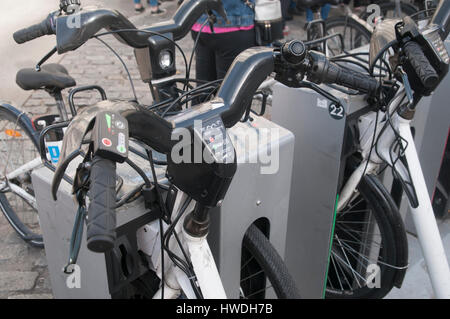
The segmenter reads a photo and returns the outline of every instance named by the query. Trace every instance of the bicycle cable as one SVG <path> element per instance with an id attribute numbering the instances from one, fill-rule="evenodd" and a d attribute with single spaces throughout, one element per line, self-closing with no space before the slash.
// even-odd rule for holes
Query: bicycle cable
<path id="1" fill-rule="evenodd" d="M 188 197 L 181 207 L 179 212 L 177 216 L 174 221 L 170 224 L 169 228 L 164 235 L 164 248 L 167 252 L 169 257 L 175 265 L 181 269 L 187 276 L 196 295 L 199 300 L 203 298 L 202 294 L 198 286 L 196 277 L 195 272 L 189 258 L 185 261 L 184 261 L 178 256 L 170 250 L 169 245 L 170 238 L 174 234 L 175 228 L 178 223 L 183 215 L 188 206 L 190 205 L 192 198 Z M 183 254 L 187 256 L 187 255 L 178 239 L 177 241 Z M 177 237 L 175 232 L 175 238 Z"/>
<path id="2" fill-rule="evenodd" d="M 374 68 L 376 64 L 376 63 L 380 58 L 381 60 L 382 54 L 383 56 L 385 52 L 393 46 L 399 42 L 395 39 L 387 43 L 377 54 L 372 62 L 369 66 L 370 75 L 374 76 L 373 75 Z"/>
<path id="3" fill-rule="evenodd" d="M 94 35 L 93 37 L 99 37 L 108 35 L 121 33 L 126 32 L 145 33 L 159 36 L 173 43 L 180 52 L 183 58 L 185 66 L 186 78 L 186 82 L 190 81 L 189 80 L 188 75 L 188 65 L 186 56 L 183 50 L 176 41 L 175 41 L 167 36 L 158 32 L 146 30 L 134 29 L 121 29 L 119 30 L 115 30 L 109 31 Z"/>
<path id="4" fill-rule="evenodd" d="M 123 60 L 117 52 L 108 44 L 97 36 L 94 36 L 97 40 L 104 44 L 108 49 L 112 51 L 115 56 L 117 57 L 122 64 L 124 68 L 127 73 L 128 78 L 131 86 L 136 103 L 139 103 L 138 100 L 133 81 L 128 68 Z"/>
<path id="5" fill-rule="evenodd" d="M 218 79 L 201 85 L 196 88 L 181 95 L 171 103 L 169 107 L 162 113 L 161 117 L 164 117 L 168 111 L 172 109 L 182 98 L 187 96 L 198 90 L 204 89 L 208 86 L 214 83 L 218 83 L 223 81 L 223 79 Z"/>
<path id="6" fill-rule="evenodd" d="M 194 42 L 194 45 L 191 54 L 188 66 L 186 78 L 190 78 L 191 67 L 192 65 L 193 57 L 199 41 L 201 33 L 206 25 L 209 21 L 207 18 L 203 24 L 202 24 Z M 184 88 L 183 86 L 183 91 L 186 87 L 187 83 L 186 81 Z"/>

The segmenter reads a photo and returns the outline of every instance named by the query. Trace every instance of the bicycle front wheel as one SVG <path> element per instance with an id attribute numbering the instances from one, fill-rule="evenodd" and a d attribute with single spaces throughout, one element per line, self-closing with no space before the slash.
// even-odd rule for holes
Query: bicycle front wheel
<path id="1" fill-rule="evenodd" d="M 33 187 L 31 179 L 31 170 L 27 169 L 24 165 L 31 162 L 39 157 L 38 144 L 38 138 L 25 114 L 9 106 L 0 105 L 0 142 L 2 146 L 0 153 L 0 208 L 8 221 L 21 238 L 33 246 L 43 247 L 43 240 L 40 227 Z"/>
<path id="2" fill-rule="evenodd" d="M 342 35 L 342 41 L 337 37 L 330 38 L 327 42 L 327 46 L 330 56 L 334 56 L 343 53 L 344 51 L 349 51 L 368 44 L 370 44 L 371 32 L 361 24 L 349 16 L 337 16 L 327 19 L 326 22 L 325 31 L 326 35 L 337 34 Z"/>
<path id="3" fill-rule="evenodd" d="M 290 299 L 300 299 L 298 290 L 285 264 L 276 250 L 264 234 L 255 225 L 251 225 L 244 236 L 241 265 L 240 297 L 243 299 L 262 299 L 267 298 Z"/>
<path id="4" fill-rule="evenodd" d="M 405 266 L 407 262 L 407 245 L 406 232 L 400 215 L 394 203 L 390 201 L 389 195 L 375 177 L 367 175 L 361 179 L 354 197 L 349 202 L 341 211 L 337 212 L 332 246 L 328 269 L 328 274 L 326 290 L 326 298 L 341 298 L 348 299 L 371 298 L 383 298 L 396 285 L 401 284 L 405 270 Z M 372 274 L 376 274 L 372 281 Z"/>

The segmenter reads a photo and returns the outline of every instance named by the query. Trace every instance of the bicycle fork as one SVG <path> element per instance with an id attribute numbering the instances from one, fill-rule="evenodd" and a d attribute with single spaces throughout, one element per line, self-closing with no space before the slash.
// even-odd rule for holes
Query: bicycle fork
<path id="1" fill-rule="evenodd" d="M 410 120 L 408 120 L 396 115 L 394 119 L 394 123 L 398 128 L 401 136 L 404 149 L 404 155 L 408 164 L 410 181 L 414 186 L 418 204 L 415 208 L 411 205 L 410 206 L 414 224 L 418 234 L 418 238 L 427 267 L 431 283 L 434 291 L 437 298 L 444 299 L 450 298 L 450 271 L 443 245 L 437 225 L 432 206 L 418 156 L 413 138 L 411 133 Z M 364 174 L 368 174 L 376 170 L 379 165 L 373 161 L 379 160 L 378 155 L 372 154 L 371 160 L 364 160 L 354 171 L 344 186 L 342 190 L 339 198 L 337 210 L 342 210 L 352 197 L 360 180 Z M 382 156 L 383 160 L 389 162 L 388 156 L 382 152 L 392 141 L 394 137 L 392 132 L 384 133 L 380 141 L 380 148 L 379 152 Z M 396 165 L 398 169 L 405 168 L 399 161 Z M 406 178 L 404 173 L 401 178 Z M 400 173 L 405 170 L 399 170 Z"/>
<path id="2" fill-rule="evenodd" d="M 196 236 L 189 234 L 187 230 L 193 227 L 199 227 L 199 229 L 208 229 L 201 227 L 205 224 L 197 220 L 192 223 L 192 213 L 185 213 L 175 228 L 175 232 L 179 235 L 180 243 L 186 251 L 194 272 L 197 284 L 204 299 L 223 299 L 227 298 L 215 261 L 207 241 L 207 231 L 203 234 Z M 141 250 L 151 258 L 154 269 L 160 278 L 162 277 L 161 254 L 165 253 L 164 272 L 164 299 L 174 299 L 179 297 L 182 290 L 188 299 L 195 299 L 196 297 L 191 284 L 191 279 L 178 267 L 172 262 L 166 252 L 160 251 L 159 233 L 160 229 L 158 224 L 158 220 L 143 227 L 138 233 L 138 245 Z M 177 196 L 174 206 L 173 211 L 177 212 L 188 196 L 179 190 Z M 169 249 L 179 256 L 184 256 L 174 237 L 171 237 L 169 244 Z M 153 298 L 159 300 L 162 296 L 162 289 L 160 288 Z M 191 211 L 188 207 L 187 212 Z M 189 220 L 190 223 L 184 223 Z"/>
<path id="3" fill-rule="evenodd" d="M 418 238 L 427 267 L 433 289 L 437 298 L 446 299 L 450 299 L 450 271 L 443 245 L 437 225 L 432 206 L 421 167 L 412 135 L 410 125 L 410 121 L 399 117 L 399 128 L 400 134 L 404 140 L 402 142 L 405 149 L 405 156 L 410 169 L 412 182 L 415 188 L 419 205 L 416 208 L 410 207 L 413 220 L 418 236 Z"/>

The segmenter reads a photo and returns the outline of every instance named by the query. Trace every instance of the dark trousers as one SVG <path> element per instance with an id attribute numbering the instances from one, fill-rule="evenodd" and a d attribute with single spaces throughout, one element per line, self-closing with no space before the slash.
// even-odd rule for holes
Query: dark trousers
<path id="1" fill-rule="evenodd" d="M 254 29 L 251 30 L 230 32 L 226 33 L 213 34 L 203 33 L 200 36 L 196 51 L 196 79 L 207 81 L 211 81 L 224 78 L 229 68 L 237 55 L 246 49 L 255 46 L 255 32 Z M 192 36 L 195 42 L 198 33 L 192 31 Z"/>

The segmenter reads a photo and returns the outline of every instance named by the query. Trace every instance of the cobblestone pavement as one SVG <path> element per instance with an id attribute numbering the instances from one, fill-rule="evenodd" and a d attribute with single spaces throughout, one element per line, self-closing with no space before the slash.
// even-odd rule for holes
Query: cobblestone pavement
<path id="1" fill-rule="evenodd" d="M 44 250 L 31 247 L 25 244 L 12 229 L 2 214 L 0 214 L 0 298 L 53 298 Z M 103 44 L 96 40 L 91 40 L 76 51 L 64 55 L 60 63 L 66 67 L 71 75 L 77 80 L 77 86 L 95 84 L 102 86 L 110 99 L 127 99 L 132 98 L 132 92 L 125 71 L 120 62 Z M 115 49 L 124 60 L 128 67 L 135 85 L 139 101 L 144 104 L 150 104 L 152 100 L 147 85 L 141 82 L 134 56 L 133 49 L 121 44 L 111 36 L 105 36 L 104 40 Z M 22 108 L 30 117 L 32 116 L 57 112 L 54 106 L 54 101 L 45 91 L 35 91 L 27 100 Z M 129 18 L 137 27 L 165 20 L 171 17 L 176 8 L 176 1 L 163 2 L 161 8 L 166 9 L 166 13 L 156 16 L 145 13 Z M 303 33 L 300 27 L 304 25 L 304 17 L 297 17 L 294 21 L 289 22 L 292 31 L 290 37 L 302 39 Z M 81 93 L 75 101 L 78 106 L 93 104 L 98 100 L 98 96 L 94 93 Z M 189 60 L 193 44 L 190 34 L 178 43 L 186 53 Z M 177 62 L 180 75 L 184 75 L 184 63 L 178 51 Z"/>

